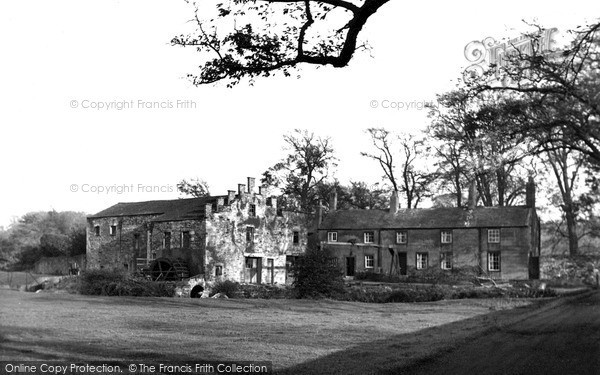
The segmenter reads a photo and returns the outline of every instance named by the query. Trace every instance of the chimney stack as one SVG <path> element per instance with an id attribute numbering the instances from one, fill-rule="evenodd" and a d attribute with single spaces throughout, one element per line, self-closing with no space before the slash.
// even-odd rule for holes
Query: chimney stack
<path id="1" fill-rule="evenodd" d="M 532 176 L 530 176 L 526 185 L 526 206 L 531 208 L 535 208 L 535 204 L 536 204 L 535 200 L 536 190 L 535 183 Z"/>
<path id="2" fill-rule="evenodd" d="M 228 190 L 227 206 L 228 205 L 232 204 L 231 203 L 235 198 L 235 194 L 236 194 L 235 190 Z"/>
<path id="3" fill-rule="evenodd" d="M 248 193 L 251 194 L 253 193 L 255 185 L 255 178 L 251 177 L 247 177 L 247 183 Z"/>
<path id="4" fill-rule="evenodd" d="M 245 192 L 246 188 L 246 185 L 244 184 L 238 184 L 238 194 L 241 198 Z"/>
<path id="5" fill-rule="evenodd" d="M 477 204 L 477 199 L 478 199 L 477 195 L 476 182 L 474 179 L 469 185 L 468 198 L 467 206 L 469 210 L 474 210 Z"/>
<path id="6" fill-rule="evenodd" d="M 320 198 L 318 201 L 318 217 L 317 228 L 320 228 L 322 223 L 323 216 L 323 212 L 322 201 Z"/>
<path id="7" fill-rule="evenodd" d="M 389 212 L 393 214 L 396 214 L 399 210 L 399 200 L 398 193 L 397 191 L 393 191 L 391 194 L 390 199 L 390 207 Z"/>
<path id="8" fill-rule="evenodd" d="M 331 197 L 330 206 L 329 208 L 331 212 L 336 211 L 337 209 L 337 200 L 338 198 L 337 191 L 334 191 L 333 195 Z"/>

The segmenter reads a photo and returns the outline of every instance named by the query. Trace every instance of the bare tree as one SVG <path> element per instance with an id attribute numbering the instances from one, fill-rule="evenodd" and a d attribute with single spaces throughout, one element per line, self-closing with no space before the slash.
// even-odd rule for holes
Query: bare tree
<path id="1" fill-rule="evenodd" d="M 195 33 L 188 35 L 181 35 L 172 39 L 172 45 L 196 47 L 203 58 L 199 74 L 190 76 L 195 84 L 203 84 L 226 80 L 229 86 L 236 84 L 243 78 L 267 77 L 278 70 L 288 77 L 291 70 L 302 64 L 321 65 L 330 65 L 336 67 L 345 67 L 349 62 L 358 48 L 367 46 L 359 42 L 358 36 L 370 17 L 390 0 L 242 0 L 224 3 L 206 2 L 187 1 L 195 7 L 194 19 L 197 29 Z"/>
<path id="2" fill-rule="evenodd" d="M 417 160 L 428 160 L 429 149 L 425 145 L 424 140 L 410 134 L 403 134 L 392 136 L 390 132 L 382 128 L 370 128 L 367 131 L 371 137 L 374 147 L 377 151 L 373 153 L 361 152 L 361 154 L 378 162 L 384 173 L 384 176 L 391 185 L 395 192 L 401 192 L 405 198 L 407 208 L 416 208 L 423 198 L 430 196 L 429 186 L 433 178 L 432 174 L 425 170 L 423 165 L 417 165 Z"/>
<path id="3" fill-rule="evenodd" d="M 288 202 L 289 208 L 295 208 L 312 214 L 319 200 L 318 187 L 326 181 L 329 176 L 330 169 L 336 165 L 336 159 L 333 154 L 330 137 L 320 137 L 305 130 L 296 129 L 293 133 L 284 136 L 286 156 L 280 161 L 263 173 L 262 183 L 279 188 L 293 199 Z M 293 207 L 297 203 L 298 207 Z"/>

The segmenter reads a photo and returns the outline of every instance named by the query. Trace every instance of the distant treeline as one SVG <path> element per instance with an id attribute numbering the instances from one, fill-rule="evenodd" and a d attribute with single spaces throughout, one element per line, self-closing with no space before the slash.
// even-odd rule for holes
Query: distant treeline
<path id="1" fill-rule="evenodd" d="M 43 257 L 70 256 L 86 253 L 86 213 L 67 211 L 62 212 L 52 211 L 46 212 L 42 211 L 27 213 L 13 223 L 6 229 L 0 229 L 0 267 L 4 269 L 20 270 L 32 268 L 36 261 Z"/>

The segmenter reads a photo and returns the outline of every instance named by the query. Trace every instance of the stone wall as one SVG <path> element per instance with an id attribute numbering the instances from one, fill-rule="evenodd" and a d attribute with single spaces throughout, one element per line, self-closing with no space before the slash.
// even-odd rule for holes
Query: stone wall
<path id="1" fill-rule="evenodd" d="M 285 211 L 278 214 L 276 206 L 267 204 L 267 198 L 259 194 L 242 193 L 229 205 L 223 207 L 220 211 L 211 213 L 206 219 L 206 279 L 214 281 L 218 279 L 217 269 L 221 270 L 222 274 L 221 278 L 242 282 L 248 282 L 275 283 L 282 284 L 286 282 L 286 257 L 302 254 L 305 250 L 308 238 L 304 215 Z M 257 269 L 247 268 L 247 258 L 255 258 L 250 260 Z M 294 232 L 298 232 L 298 243 L 294 244 Z"/>
<path id="2" fill-rule="evenodd" d="M 70 257 L 63 256 L 57 257 L 43 257 L 34 264 L 34 271 L 36 274 L 57 275 L 65 275 L 76 274 L 86 268 L 86 254 L 81 254 L 76 256 Z"/>
<path id="3" fill-rule="evenodd" d="M 107 268 L 108 269 L 125 269 L 134 272 L 137 258 L 146 256 L 147 243 L 148 239 L 147 234 L 152 227 L 151 220 L 157 215 L 141 215 L 139 216 L 128 216 L 118 217 L 96 218 L 88 219 L 87 232 L 87 256 L 88 268 L 93 269 Z M 116 226 L 116 231 L 110 234 L 110 226 Z M 100 233 L 96 234 L 95 226 L 99 227 Z"/>
<path id="4" fill-rule="evenodd" d="M 202 275 L 209 281 L 225 279 L 241 282 L 286 283 L 286 259 L 302 254 L 306 248 L 309 239 L 304 214 L 277 211 L 276 199 L 253 191 L 254 180 L 249 180 L 247 191 L 245 184 L 240 184 L 238 192 L 230 191 L 227 197 L 218 197 L 215 205 L 207 205 L 205 219 L 157 222 L 157 215 L 148 215 L 96 218 L 89 218 L 87 232 L 88 268 L 128 269 L 132 272 L 136 269 L 136 259 L 181 258 L 188 266 L 191 275 Z M 189 236 L 189 244 L 185 244 L 181 237 L 184 233 Z M 297 243 L 294 243 L 294 232 L 297 232 Z M 248 268 L 250 264 L 256 265 L 256 269 Z M 253 231 L 248 241 L 248 231 Z M 101 229 L 96 235 L 96 226 Z M 167 247 L 168 236 L 170 232 L 170 241 Z M 109 229 L 115 227 L 114 233 Z"/>

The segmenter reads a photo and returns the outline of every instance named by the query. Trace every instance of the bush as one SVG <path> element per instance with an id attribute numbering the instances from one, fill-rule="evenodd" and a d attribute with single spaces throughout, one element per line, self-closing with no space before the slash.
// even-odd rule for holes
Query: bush
<path id="1" fill-rule="evenodd" d="M 407 282 L 433 283 L 448 284 L 452 285 L 464 283 L 471 283 L 475 280 L 478 273 L 477 269 L 473 267 L 455 267 L 450 270 L 443 270 L 439 268 L 431 267 L 424 270 L 411 269 L 407 278 Z"/>
<path id="2" fill-rule="evenodd" d="M 227 297 L 232 298 L 236 297 L 240 288 L 240 284 L 229 280 L 224 280 L 216 282 L 211 291 L 211 296 L 220 293 L 227 295 Z"/>
<path id="3" fill-rule="evenodd" d="M 279 299 L 292 298 L 293 296 L 291 289 L 285 286 L 282 286 L 263 284 L 258 285 L 254 284 L 249 284 L 245 285 L 240 285 L 240 289 L 238 294 L 240 297 L 247 298 L 272 299 Z"/>
<path id="4" fill-rule="evenodd" d="M 118 271 L 108 270 L 89 270 L 83 272 L 80 277 L 79 288 L 80 293 L 86 295 L 125 296 L 164 297 L 172 297 L 175 292 L 175 283 L 155 282 L 144 279 L 135 278 Z"/>
<path id="5" fill-rule="evenodd" d="M 344 287 L 342 271 L 335 262 L 336 258 L 332 256 L 329 250 L 325 249 L 320 249 L 312 246 L 307 249 L 306 253 L 298 258 L 292 269 L 295 277 L 293 284 L 294 290 L 298 298 L 317 298 L 330 297 L 336 294 L 343 292 Z"/>
<path id="6" fill-rule="evenodd" d="M 355 280 L 361 280 L 379 282 L 396 283 L 401 281 L 400 277 L 396 276 L 389 275 L 381 273 L 367 272 L 357 272 L 355 275 Z"/>

